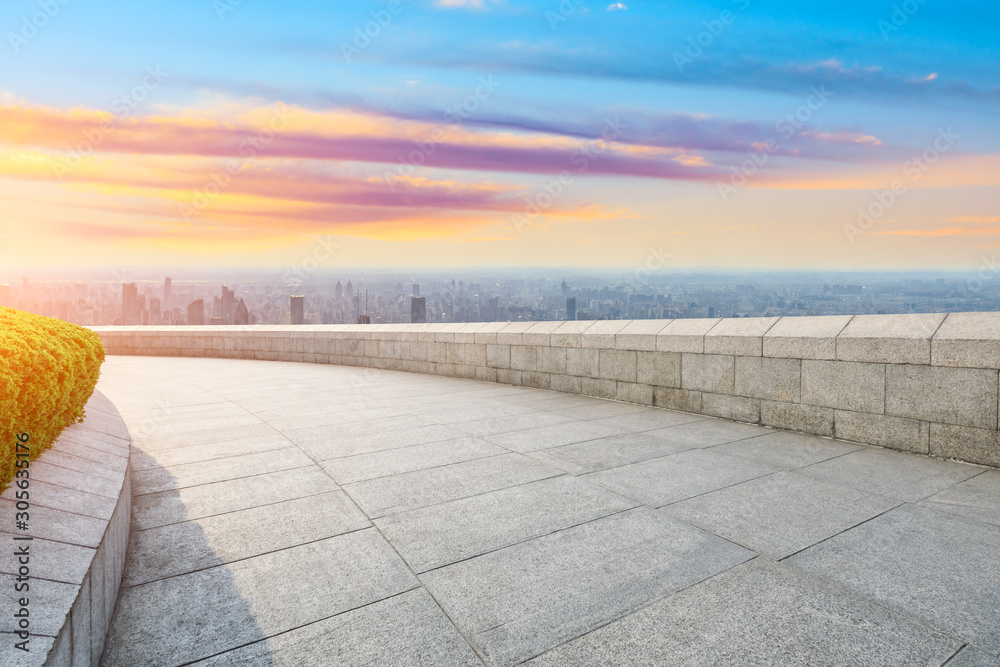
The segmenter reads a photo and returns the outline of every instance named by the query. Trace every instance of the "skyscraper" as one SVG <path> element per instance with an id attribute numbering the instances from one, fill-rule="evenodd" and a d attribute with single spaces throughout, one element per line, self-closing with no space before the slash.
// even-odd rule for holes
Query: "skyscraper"
<path id="1" fill-rule="evenodd" d="M 337 300 L 341 300 L 343 297 L 343 287 L 339 279 L 335 287 L 335 296 Z"/>
<path id="2" fill-rule="evenodd" d="M 346 286 L 345 291 L 345 296 L 348 301 L 352 300 L 354 296 L 354 289 L 352 284 L 350 280 L 349 280 Z"/>
<path id="3" fill-rule="evenodd" d="M 0 305 L 4 306 L 8 306 L 10 303 L 10 286 L 6 283 L 2 283 L 0 286 Z"/>
<path id="4" fill-rule="evenodd" d="M 577 297 L 570 297 L 565 300 L 566 302 L 567 320 L 574 321 L 576 320 L 577 302 Z"/>
<path id="5" fill-rule="evenodd" d="M 233 318 L 233 323 L 236 325 L 249 325 L 249 312 L 243 299 L 241 297 L 235 307 Z"/>
<path id="6" fill-rule="evenodd" d="M 163 308 L 168 308 L 169 306 L 172 293 L 172 280 L 170 277 L 166 277 L 164 281 L 164 286 L 163 303 L 162 301 Z"/>
<path id="7" fill-rule="evenodd" d="M 123 314 L 122 323 L 127 326 L 138 325 L 140 322 L 140 308 L 137 285 L 134 283 L 123 284 L 122 295 L 122 306 Z"/>
<path id="8" fill-rule="evenodd" d="M 300 295 L 293 295 L 290 297 L 291 301 L 291 324 L 296 325 L 300 325 L 304 324 L 304 296 Z"/>
<path id="9" fill-rule="evenodd" d="M 227 288 L 227 286 L 223 285 L 221 295 L 221 316 L 226 324 L 233 324 L 235 305 L 235 295 L 234 291 Z"/>
<path id="10" fill-rule="evenodd" d="M 411 297 L 411 323 L 426 323 L 426 299 L 423 297 Z"/>
<path id="11" fill-rule="evenodd" d="M 197 300 L 189 305 L 188 310 L 188 325 L 204 325 L 204 318 L 205 314 L 204 309 L 204 300 Z"/>

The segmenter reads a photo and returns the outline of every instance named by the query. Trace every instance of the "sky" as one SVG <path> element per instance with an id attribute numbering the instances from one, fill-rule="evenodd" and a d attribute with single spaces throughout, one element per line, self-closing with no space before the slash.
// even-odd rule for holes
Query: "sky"
<path id="1" fill-rule="evenodd" d="M 995 267 L 1000 238 L 1000 7 L 995 1 L 853 0 L 825 3 L 761 0 L 592 2 L 588 0 L 389 0 L 344 2 L 239 0 L 5 0 L 0 13 L 0 267 L 147 266 L 289 266 L 311 257 L 335 264 L 377 266 L 511 266 L 886 269 Z"/>

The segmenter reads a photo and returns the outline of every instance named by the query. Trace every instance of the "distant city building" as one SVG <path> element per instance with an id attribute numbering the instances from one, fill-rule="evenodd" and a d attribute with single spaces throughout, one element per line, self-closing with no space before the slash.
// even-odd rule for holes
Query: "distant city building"
<path id="1" fill-rule="evenodd" d="M 250 321 L 249 316 L 249 311 L 243 299 L 240 298 L 235 308 L 233 322 L 236 325 L 249 325 Z"/>
<path id="2" fill-rule="evenodd" d="M 354 295 L 354 289 L 350 279 L 346 285 L 344 297 L 349 301 L 353 299 Z"/>
<path id="3" fill-rule="evenodd" d="M 188 325 L 199 326 L 205 324 L 205 318 L 204 301 L 200 299 L 190 304 L 188 308 L 188 318 L 187 316 Z"/>
<path id="4" fill-rule="evenodd" d="M 235 295 L 234 291 L 227 288 L 224 284 L 221 291 L 221 316 L 223 319 L 225 324 L 233 324 L 235 305 Z"/>
<path id="5" fill-rule="evenodd" d="M 304 296 L 300 295 L 294 295 L 290 296 L 291 302 L 290 306 L 291 310 L 291 324 L 296 325 L 300 325 L 304 324 Z"/>
<path id="6" fill-rule="evenodd" d="M 10 285 L 6 283 L 2 283 L 0 286 L 0 305 L 7 306 L 11 305 L 11 294 Z"/>
<path id="7" fill-rule="evenodd" d="M 426 299 L 423 297 L 411 297 L 411 323 L 426 323 Z"/>
<path id="8" fill-rule="evenodd" d="M 164 281 L 163 302 L 163 307 L 165 308 L 169 307 L 170 302 L 172 294 L 172 280 L 170 277 L 166 277 Z"/>
<path id="9" fill-rule="evenodd" d="M 577 318 L 577 297 L 570 297 L 566 299 L 566 304 L 567 320 L 571 321 L 575 321 Z"/>
<path id="10" fill-rule="evenodd" d="M 371 323 L 371 319 L 369 315 L 359 315 L 357 321 L 358 324 L 369 324 Z"/>
<path id="11" fill-rule="evenodd" d="M 162 316 L 161 311 L 161 301 L 158 299 L 150 299 L 149 306 L 149 314 L 150 322 L 154 324 L 159 324 Z"/>
<path id="12" fill-rule="evenodd" d="M 140 325 L 140 305 L 138 293 L 138 289 L 135 283 L 123 284 L 122 295 L 122 310 L 123 314 L 122 321 L 125 326 Z"/>
<path id="13" fill-rule="evenodd" d="M 335 298 L 340 301 L 343 297 L 343 287 L 339 279 L 335 287 Z"/>

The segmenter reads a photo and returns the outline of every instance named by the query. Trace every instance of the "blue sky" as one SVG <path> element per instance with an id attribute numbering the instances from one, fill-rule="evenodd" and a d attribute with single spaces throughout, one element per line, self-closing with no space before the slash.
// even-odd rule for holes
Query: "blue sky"
<path id="1" fill-rule="evenodd" d="M 928 260 L 958 269 L 994 247 L 1000 142 L 999 5 L 990 2 L 848 1 L 829 5 L 756 0 L 713 2 L 523 2 L 511 0 L 411 0 L 345 3 L 184 0 L 176 2 L 9 0 L 0 9 L 5 45 L 0 50 L 0 102 L 10 117 L 0 135 L 0 150 L 23 161 L 0 175 L 17 201 L 15 221 L 42 231 L 11 235 L 29 253 L 65 237 L 104 245 L 112 257 L 150 245 L 149 262 L 283 262 L 321 233 L 333 234 L 374 263 L 393 263 L 419 246 L 430 262 L 622 264 L 641 261 L 644 246 L 667 240 L 692 264 L 796 266 L 807 243 L 828 249 L 814 260 L 829 267 L 925 266 Z M 269 154 L 245 166 L 242 191 L 228 190 L 192 224 L 168 205 L 200 190 L 188 164 L 209 174 L 224 152 L 217 147 L 254 130 L 277 103 L 302 111 Z M 352 187 L 398 168 L 384 139 L 411 143 L 448 124 L 447 110 L 467 101 L 486 80 L 495 87 L 463 117 L 444 147 L 412 171 L 414 197 L 432 195 L 406 215 L 395 193 L 371 193 L 361 205 Z M 68 180 L 40 177 L 31 160 L 63 161 L 70 149 L 53 127 L 76 137 L 143 81 L 148 67 L 166 74 L 125 117 Z M 614 118 L 622 128 L 551 209 L 512 234 L 511 222 L 563 159 L 600 136 Z M 949 126 L 961 138 L 863 235 L 864 249 L 848 229 L 876 195 Z M 725 185 L 767 140 L 777 140 L 776 152 L 728 197 Z M 279 200 L 278 185 L 332 190 L 319 209 L 315 198 Z M 269 219 L 251 219 L 256 196 L 266 199 Z M 793 134 L 785 138 L 778 123 L 798 113 Z M 302 151 L 311 138 L 327 149 Z"/>

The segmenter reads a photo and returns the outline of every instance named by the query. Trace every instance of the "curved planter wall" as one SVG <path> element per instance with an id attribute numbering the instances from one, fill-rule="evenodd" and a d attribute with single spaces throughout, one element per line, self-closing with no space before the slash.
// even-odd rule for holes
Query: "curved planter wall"
<path id="1" fill-rule="evenodd" d="M 113 403 L 96 391 L 86 406 L 86 422 L 68 427 L 54 444 L 30 465 L 29 530 L 17 536 L 32 536 L 32 541 L 15 541 L 15 486 L 11 486 L 0 497 L 0 538 L 4 539 L 0 561 L 3 577 L 3 617 L 0 621 L 0 665 L 99 665 L 122 578 L 129 535 L 131 500 L 129 464 L 130 435 Z M 15 648 L 17 621 L 13 615 L 20 597 L 27 597 L 31 632 L 28 654 Z M 29 591 L 17 593 L 14 587 L 19 566 L 14 548 L 28 544 Z"/>
<path id="2" fill-rule="evenodd" d="M 1000 313 L 939 314 L 772 318 L 498 323 L 224 327 L 96 327 L 109 354 L 218 357 L 340 364 L 445 375 L 570 392 L 714 416 L 1000 467 L 998 416 L 1000 388 Z"/>

